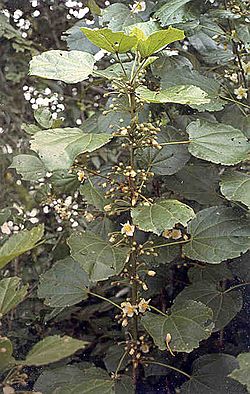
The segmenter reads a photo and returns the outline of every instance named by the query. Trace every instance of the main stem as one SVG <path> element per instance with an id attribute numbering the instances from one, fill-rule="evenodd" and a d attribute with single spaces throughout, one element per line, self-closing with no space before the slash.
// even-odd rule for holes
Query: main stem
<path id="1" fill-rule="evenodd" d="M 128 95 L 130 106 L 131 121 L 130 125 L 131 127 L 130 136 L 130 140 L 132 143 L 130 149 L 130 165 L 132 170 L 135 170 L 135 149 L 133 145 L 134 139 L 134 134 L 138 118 L 136 102 L 135 97 L 135 93 L 133 89 L 133 83 L 131 83 L 131 91 Z M 130 242 L 131 250 L 131 255 L 129 263 L 132 283 L 131 296 L 131 301 L 132 305 L 136 305 L 138 300 L 138 296 L 137 273 L 137 257 L 136 252 L 132 250 L 133 244 L 135 240 L 133 236 Z M 138 317 L 135 313 L 132 319 L 132 331 L 133 341 L 136 349 L 138 338 Z M 132 364 L 132 377 L 135 385 L 137 381 L 137 369 L 138 365 L 137 352 L 136 350 L 133 355 Z M 130 197 L 131 201 L 131 206 L 133 206 L 133 201 L 135 197 L 136 185 L 132 177 L 129 179 L 131 193 Z"/>

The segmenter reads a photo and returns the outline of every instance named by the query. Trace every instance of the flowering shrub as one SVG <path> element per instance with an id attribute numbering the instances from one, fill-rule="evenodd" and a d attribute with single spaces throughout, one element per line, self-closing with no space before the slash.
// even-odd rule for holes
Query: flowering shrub
<path id="1" fill-rule="evenodd" d="M 0 366 L 3 376 L 3 393 L 24 392 L 25 385 L 37 392 L 48 393 L 182 393 L 203 394 L 246 393 L 250 386 L 247 370 L 249 356 L 244 338 L 244 290 L 248 284 L 246 264 L 248 260 L 249 236 L 250 179 L 247 164 L 249 149 L 248 59 L 249 44 L 247 2 L 227 1 L 223 3 L 182 0 L 157 2 L 136 1 L 128 6 L 123 2 L 114 3 L 101 9 L 94 0 L 87 4 L 95 16 L 93 23 L 79 23 L 66 33 L 69 50 L 53 49 L 33 55 L 29 71 L 31 78 L 62 81 L 58 84 L 89 84 L 99 88 L 103 110 L 89 111 L 85 120 L 72 127 L 51 114 L 47 107 L 34 108 L 35 123 L 23 125 L 30 138 L 29 151 L 15 155 L 10 166 L 25 181 L 32 184 L 31 194 L 42 207 L 43 216 L 52 215 L 42 224 L 35 220 L 37 211 L 28 215 L 33 226 L 14 233 L 10 224 L 11 208 L 7 206 L 0 214 L 2 232 L 5 236 L 0 251 L 0 265 L 4 276 L 0 283 L 0 310 L 3 321 L 3 335 L 0 339 Z M 38 312 L 31 320 L 34 339 L 30 348 L 22 349 L 21 338 L 16 342 L 14 329 L 8 330 L 9 316 L 13 316 L 13 309 L 26 305 L 28 300 L 36 302 Z M 21 260 L 24 267 L 28 251 L 35 262 L 34 269 L 21 279 L 15 272 L 15 260 L 25 253 Z M 6 271 L 7 264 L 13 264 L 14 270 Z M 29 275 L 33 284 L 33 289 L 26 282 Z M 51 226 L 56 217 L 59 226 Z"/>

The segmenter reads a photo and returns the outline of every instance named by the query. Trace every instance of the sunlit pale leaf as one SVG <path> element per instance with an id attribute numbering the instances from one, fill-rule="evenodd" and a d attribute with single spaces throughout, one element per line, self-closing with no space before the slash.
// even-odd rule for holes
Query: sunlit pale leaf
<path id="1" fill-rule="evenodd" d="M 47 129 L 51 127 L 52 127 L 53 121 L 52 114 L 48 108 L 44 107 L 41 107 L 34 111 L 34 117 L 38 123 L 41 127 Z"/>
<path id="2" fill-rule="evenodd" d="M 0 317 L 3 315 L 7 313 L 14 308 L 21 302 L 22 302 L 25 297 L 27 293 L 28 285 L 21 287 L 19 287 L 19 286 L 21 279 L 17 277 L 8 277 L 10 278 L 5 278 L 0 281 Z"/>
<path id="3" fill-rule="evenodd" d="M 203 120 L 197 120 L 197 121 L 190 123 L 187 128 L 187 133 L 188 131 L 190 141 L 189 148 L 190 153 L 196 157 L 219 164 L 229 165 L 236 164 L 246 159 L 250 149 L 247 139 L 241 131 L 225 124 L 210 122 Z"/>
<path id="4" fill-rule="evenodd" d="M 248 392 L 250 392 L 250 376 L 249 372 L 250 360 L 250 353 L 242 353 L 237 356 L 237 360 L 239 364 L 238 368 L 234 369 L 229 376 L 235 380 L 239 381 L 242 384 L 247 386 Z"/>
<path id="5" fill-rule="evenodd" d="M 200 211 L 192 221 L 188 224 L 188 231 L 191 236 L 190 242 L 183 246 L 183 251 L 185 255 L 192 259 L 210 263 L 213 264 L 217 264 L 224 260 L 234 258 L 247 251 L 250 246 L 250 223 L 245 219 L 240 217 L 233 209 L 224 207 L 212 207 Z"/>
<path id="6" fill-rule="evenodd" d="M 57 262 L 44 274 L 40 276 L 40 283 L 38 287 L 38 298 L 45 298 L 45 304 L 54 307 L 64 307 L 73 305 L 87 298 L 87 294 L 88 290 L 86 286 L 88 286 L 88 280 L 86 272 L 81 267 L 78 262 L 69 257 Z"/>
<path id="7" fill-rule="evenodd" d="M 33 155 L 23 154 L 14 157 L 11 165 L 10 168 L 15 168 L 16 172 L 21 175 L 23 180 L 32 181 L 37 181 L 45 176 L 47 171 L 45 166 L 41 160 L 37 157 Z"/>
<path id="8" fill-rule="evenodd" d="M 188 206 L 176 200 L 161 200 L 151 205 L 133 208 L 131 213 L 132 215 L 134 225 L 135 223 L 142 231 L 149 231 L 159 235 L 166 229 L 172 229 L 176 224 L 180 223 L 185 226 L 189 220 L 191 220 L 195 215 L 194 211 Z"/>
<path id="9" fill-rule="evenodd" d="M 37 152 L 39 156 L 48 169 L 51 171 L 63 169 L 68 169 L 72 164 L 74 160 L 79 154 L 94 151 L 107 143 L 113 137 L 109 134 L 104 133 L 100 134 L 83 133 L 81 129 L 75 128 L 55 128 L 55 129 L 40 131 L 35 134 L 31 142 L 31 149 Z"/>
<path id="10" fill-rule="evenodd" d="M 184 104 L 192 106 L 193 103 L 196 106 L 202 104 L 209 103 L 210 101 L 206 92 L 205 92 L 198 87 L 191 85 L 188 86 L 184 85 L 177 85 L 164 90 L 156 91 L 151 91 L 145 87 L 141 87 L 137 88 L 136 92 L 141 100 L 148 102 L 155 103 L 173 103 Z"/>
<path id="11" fill-rule="evenodd" d="M 59 50 L 51 50 L 38 55 L 33 57 L 30 63 L 30 75 L 32 75 L 48 79 L 60 80 L 67 83 L 75 83 L 80 82 L 87 79 L 89 75 L 93 72 L 93 69 L 95 61 L 94 57 L 90 53 L 79 51 L 73 50 L 68 52 Z"/>
<path id="12" fill-rule="evenodd" d="M 88 343 L 88 342 L 75 339 L 71 337 L 67 336 L 60 337 L 58 334 L 53 336 L 49 336 L 37 343 L 33 347 L 29 352 L 25 360 L 19 361 L 19 364 L 24 365 L 32 365 L 37 366 L 49 364 L 70 356 L 80 349 L 84 349 Z"/>
<path id="13" fill-rule="evenodd" d="M 229 200 L 235 201 L 239 201 L 248 206 L 250 210 L 250 175 L 246 173 L 235 171 L 226 171 L 222 176 L 220 186 L 221 184 L 221 193 Z"/>
<path id="14" fill-rule="evenodd" d="M 18 233 L 11 236 L 3 245 L 0 249 L 0 268 L 2 268 L 9 262 L 20 255 L 34 248 L 41 239 L 43 235 L 44 229 L 43 224 L 38 226 L 34 227 L 30 230 L 23 230 Z"/>
<path id="15" fill-rule="evenodd" d="M 11 341 L 6 337 L 1 337 L 0 335 L 0 347 L 1 351 L 0 364 L 0 371 L 2 371 L 4 370 L 11 364 L 13 360 L 12 356 L 13 348 Z"/>
<path id="16" fill-rule="evenodd" d="M 116 247 L 101 238 L 95 234 L 90 232 L 83 233 L 73 233 L 67 242 L 71 250 L 71 256 L 80 263 L 81 267 L 86 271 L 89 276 L 90 280 L 95 281 L 104 280 L 112 276 L 120 273 L 124 266 L 128 250 L 127 248 Z"/>
<path id="17" fill-rule="evenodd" d="M 173 351 L 190 353 L 193 349 L 198 347 L 200 341 L 208 338 L 211 334 L 213 327 L 213 323 L 211 322 L 212 316 L 212 310 L 206 306 L 199 302 L 193 301 L 189 301 L 187 302 L 176 302 L 171 309 L 171 313 L 165 317 L 161 315 L 157 315 L 149 312 L 142 318 L 142 323 L 147 332 L 152 336 L 154 342 L 161 350 L 165 350 L 167 348 L 166 343 L 166 338 L 167 334 L 171 334 L 171 339 L 170 346 Z"/>

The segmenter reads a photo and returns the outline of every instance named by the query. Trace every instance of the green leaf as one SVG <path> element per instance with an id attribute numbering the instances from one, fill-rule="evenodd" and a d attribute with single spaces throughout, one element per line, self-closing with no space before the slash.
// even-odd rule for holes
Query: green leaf
<path id="1" fill-rule="evenodd" d="M 237 356 L 237 360 L 239 364 L 239 367 L 235 369 L 230 373 L 229 377 L 234 378 L 232 379 L 236 380 L 242 384 L 247 386 L 248 392 L 250 392 L 250 377 L 249 373 L 250 357 L 250 353 L 242 353 Z"/>
<path id="2" fill-rule="evenodd" d="M 88 291 L 87 287 L 89 284 L 86 272 L 81 267 L 78 262 L 69 257 L 66 258 L 55 263 L 52 268 L 40 276 L 40 282 L 38 288 L 38 298 L 45 298 L 45 304 L 51 307 L 67 307 L 75 304 L 87 298 Z"/>
<path id="3" fill-rule="evenodd" d="M 45 176 L 47 171 L 46 168 L 41 160 L 37 157 L 32 155 L 25 154 L 21 154 L 19 155 L 14 157 L 11 165 L 10 168 L 15 168 L 16 172 L 21 175 L 23 180 L 32 181 L 37 181 Z"/>
<path id="4" fill-rule="evenodd" d="M 43 128 L 48 129 L 52 126 L 53 122 L 52 114 L 51 113 L 48 108 L 44 107 L 41 107 L 34 111 L 34 116 L 39 125 Z"/>
<path id="5" fill-rule="evenodd" d="M 190 153 L 196 157 L 219 164 L 229 165 L 236 164 L 246 159 L 249 151 L 249 145 L 247 139 L 241 131 L 225 124 L 210 122 L 203 120 L 197 120 L 197 121 L 190 123 L 187 128 L 190 139 L 189 149 Z"/>
<path id="6" fill-rule="evenodd" d="M 29 366 L 30 365 L 39 366 L 49 364 L 70 356 L 80 349 L 84 349 L 88 342 L 83 341 L 75 339 L 71 337 L 67 336 L 60 337 L 58 334 L 53 336 L 49 336 L 37 343 L 33 347 L 29 352 L 25 360 L 18 361 L 18 364 Z"/>
<path id="7" fill-rule="evenodd" d="M 90 74 L 92 74 L 94 66 L 95 61 L 94 57 L 90 53 L 79 51 L 73 50 L 69 52 L 65 51 L 57 50 L 51 50 L 38 55 L 33 57 L 30 63 L 30 75 L 32 75 L 48 79 L 60 80 L 66 83 L 75 83 L 80 82 L 87 79 Z"/>
<path id="8" fill-rule="evenodd" d="M 115 372 L 117 367 L 118 366 L 120 361 L 124 354 L 124 348 L 121 346 L 114 344 L 109 347 L 103 360 L 106 368 L 109 372 Z M 130 361 L 128 353 L 125 358 L 123 360 L 118 371 L 118 372 L 125 369 L 125 368 L 128 364 Z"/>
<path id="9" fill-rule="evenodd" d="M 90 204 L 102 211 L 104 211 L 104 207 L 109 204 L 109 200 L 105 198 L 105 193 L 99 188 L 94 186 L 91 180 L 89 178 L 88 182 L 85 182 L 80 188 L 80 194 L 83 195 L 86 200 L 87 200 L 88 204 Z"/>
<path id="10" fill-rule="evenodd" d="M 150 36 L 143 40 L 139 40 L 138 45 L 138 49 L 143 59 L 144 58 L 148 57 L 151 55 L 161 50 L 169 44 L 175 41 L 182 40 L 186 37 L 183 31 L 175 28 L 169 27 L 168 29 L 164 30 L 160 30 L 153 33 Z"/>
<path id="11" fill-rule="evenodd" d="M 229 200 L 235 201 L 239 201 L 246 205 L 250 210 L 250 175 L 246 173 L 235 171 L 227 171 L 222 175 L 220 184 L 221 188 L 221 193 Z"/>
<path id="12" fill-rule="evenodd" d="M 142 317 L 142 324 L 146 330 L 153 339 L 156 346 L 158 346 L 160 350 L 164 350 L 167 348 L 166 343 L 166 338 L 167 334 L 171 334 L 171 339 L 170 346 L 173 351 L 190 353 L 194 349 L 198 347 L 200 341 L 208 338 L 211 334 L 213 327 L 213 323 L 211 322 L 212 316 L 212 310 L 206 306 L 199 302 L 193 301 L 187 301 L 189 302 L 176 303 L 172 306 L 170 315 L 163 316 L 154 314 L 149 312 Z"/>
<path id="13" fill-rule="evenodd" d="M 161 89 L 166 89 L 176 85 L 192 85 L 198 87 L 207 93 L 207 97 L 211 102 L 195 106 L 195 104 L 191 104 L 193 108 L 196 108 L 200 111 L 218 111 L 223 109 L 225 102 L 219 98 L 220 88 L 220 84 L 215 79 L 206 77 L 202 75 L 196 70 L 191 70 L 190 67 L 181 65 L 183 66 L 174 67 L 167 72 L 162 74 L 161 79 Z"/>
<path id="14" fill-rule="evenodd" d="M 6 337 L 1 337 L 0 335 L 0 355 L 1 353 L 0 362 L 0 371 L 2 371 L 6 369 L 12 362 L 13 360 L 12 355 L 13 349 L 12 342 Z"/>
<path id="15" fill-rule="evenodd" d="M 227 263 L 221 263 L 218 265 L 213 265 L 209 264 L 203 265 L 198 265 L 191 267 L 188 271 L 188 275 L 190 282 L 194 282 L 205 281 L 211 282 L 217 285 L 220 282 L 226 279 L 228 279 L 232 280 L 233 276 L 231 272 L 227 267 Z"/>
<path id="16" fill-rule="evenodd" d="M 71 235 L 67 242 L 71 250 L 71 255 L 81 266 L 88 274 L 91 281 L 98 281 L 107 279 L 112 276 L 120 273 L 124 266 L 128 251 L 127 247 L 122 248 L 116 247 L 101 238 L 95 234 L 90 232 L 86 232 L 84 233 L 75 233 Z"/>
<path id="17" fill-rule="evenodd" d="M 137 42 L 137 38 L 132 36 L 127 35 L 122 32 L 113 32 L 112 30 L 105 28 L 101 29 L 97 29 L 81 28 L 81 30 L 85 35 L 92 43 L 105 50 L 112 53 L 125 53 L 131 50 L 135 46 Z"/>
<path id="18" fill-rule="evenodd" d="M 191 236 L 190 242 L 183 246 L 183 253 L 189 258 L 213 264 L 217 264 L 224 260 L 234 258 L 247 251 L 250 246 L 250 238 L 249 240 L 250 229 L 249 222 L 243 218 L 239 217 L 235 211 L 231 208 L 221 207 L 212 207 L 200 211 L 192 221 L 188 224 L 188 231 Z"/>
<path id="19" fill-rule="evenodd" d="M 195 217 L 195 213 L 191 208 L 184 204 L 176 200 L 161 200 L 157 202 L 148 206 L 137 207 L 132 209 L 131 214 L 133 219 L 133 223 L 137 225 L 141 230 L 145 231 L 149 231 L 154 233 L 160 235 L 164 230 L 173 228 L 176 224 L 180 223 L 186 226 L 188 221 Z"/>
<path id="20" fill-rule="evenodd" d="M 43 371 L 36 381 L 34 386 L 34 390 L 44 393 L 49 394 L 63 394 L 63 387 L 70 384 L 73 386 L 78 382 L 80 382 L 84 375 L 84 371 L 74 365 L 67 365 L 57 368 L 55 368 Z"/>
<path id="21" fill-rule="evenodd" d="M 174 175 L 170 177 L 165 177 L 164 181 L 167 189 L 171 190 L 183 196 L 189 200 L 194 200 L 202 204 L 218 204 L 222 203 L 222 199 L 218 196 L 217 190 L 219 187 L 219 172 L 217 168 L 209 163 L 204 163 L 200 162 L 196 164 L 189 163 Z"/>
<path id="22" fill-rule="evenodd" d="M 21 279 L 17 277 L 8 277 L 10 278 L 5 278 L 0 281 L 0 318 L 2 317 L 1 316 L 7 313 L 14 308 L 21 302 L 22 302 L 25 297 L 27 293 L 28 285 L 24 286 L 20 288 L 19 286 Z"/>
<path id="23" fill-rule="evenodd" d="M 102 12 L 100 8 L 96 2 L 95 0 L 88 0 L 87 3 L 87 5 L 90 10 L 90 12 L 94 15 L 98 15 L 99 17 L 102 13 Z"/>
<path id="24" fill-rule="evenodd" d="M 53 187 L 57 192 L 66 193 L 71 193 L 77 190 L 79 186 L 79 181 L 76 173 L 70 173 L 66 170 L 55 170 L 49 180 Z"/>
<path id="25" fill-rule="evenodd" d="M 223 329 L 236 315 L 241 309 L 243 304 L 242 296 L 239 291 L 232 291 L 228 292 L 219 288 L 217 288 L 216 283 L 207 281 L 200 281 L 194 283 L 186 288 L 177 296 L 176 301 L 181 302 L 185 302 L 190 300 L 199 301 L 207 306 L 212 309 L 213 313 L 213 322 L 215 323 L 214 332 Z"/>
<path id="26" fill-rule="evenodd" d="M 36 132 L 41 130 L 41 128 L 35 124 L 29 124 L 23 123 L 21 126 L 22 130 L 24 130 L 27 134 L 32 135 L 36 133 Z"/>
<path id="27" fill-rule="evenodd" d="M 86 52 L 90 53 L 94 55 L 95 54 L 99 51 L 99 48 L 93 44 L 85 37 L 82 34 L 80 27 L 87 27 L 89 26 L 84 19 L 82 19 L 76 23 L 69 29 L 65 32 L 63 33 L 64 35 L 60 38 L 63 40 L 67 42 L 67 46 L 70 50 L 74 50 Z M 94 27 L 98 26 L 97 20 L 92 21 L 95 22 L 90 26 Z"/>
<path id="28" fill-rule="evenodd" d="M 171 145 L 162 145 L 162 149 L 160 150 L 149 148 L 147 150 L 143 149 L 139 158 L 142 163 L 141 167 L 143 168 L 150 165 L 153 172 L 158 175 L 170 175 L 174 174 L 179 170 L 185 166 L 190 157 L 187 146 L 184 144 L 173 144 Z M 163 143 L 168 143 L 174 141 L 181 141 L 184 139 L 177 130 L 173 128 L 169 127 L 167 129 L 163 129 L 158 135 L 158 139 L 157 140 L 159 144 Z"/>
<path id="29" fill-rule="evenodd" d="M 156 91 L 152 91 L 144 87 L 140 87 L 135 90 L 140 99 L 147 102 L 158 103 L 171 103 L 186 104 L 192 107 L 193 103 L 195 106 L 207 103 L 210 103 L 210 99 L 208 97 L 207 93 L 202 90 L 198 87 L 192 85 L 188 86 L 184 85 L 177 85 L 179 86 L 174 86 L 164 90 Z"/>
<path id="30" fill-rule="evenodd" d="M 9 208 L 5 208 L 1 210 L 0 211 L 0 226 L 8 220 L 11 215 L 11 210 Z"/>
<path id="31" fill-rule="evenodd" d="M 36 133 L 31 141 L 31 149 L 37 152 L 39 156 L 45 165 L 50 171 L 68 169 L 72 164 L 75 158 L 80 154 L 93 151 L 108 143 L 112 137 L 110 134 L 93 134 L 83 133 L 81 129 L 75 128 L 56 128 L 54 129 L 41 131 Z"/>
<path id="32" fill-rule="evenodd" d="M 163 26 L 182 22 L 185 20 L 185 14 L 186 12 L 184 7 L 183 6 L 187 3 L 191 1 L 189 0 L 168 0 L 164 2 L 164 4 L 157 11 L 154 15 L 154 17 L 158 18 Z"/>
<path id="33" fill-rule="evenodd" d="M 38 241 L 40 241 L 43 235 L 44 229 L 44 225 L 39 225 L 34 227 L 30 230 L 23 230 L 18 233 L 11 236 L 3 245 L 0 249 L 0 268 L 2 268 L 13 259 L 37 246 Z"/>
<path id="34" fill-rule="evenodd" d="M 128 26 L 133 25 L 137 23 L 142 21 L 142 19 L 136 14 L 131 12 L 131 8 L 130 10 L 126 5 L 118 3 L 115 3 L 110 5 L 103 10 L 102 16 L 101 20 L 103 24 L 107 24 L 108 28 L 112 30 L 113 31 L 124 31 Z"/>
<path id="35" fill-rule="evenodd" d="M 222 354 L 211 354 L 205 355 L 195 360 L 192 366 L 192 372 L 191 379 L 183 384 L 181 387 L 181 394 L 243 394 L 247 394 L 242 385 L 227 377 L 230 372 L 237 367 L 237 361 L 232 355 L 220 353 Z"/>

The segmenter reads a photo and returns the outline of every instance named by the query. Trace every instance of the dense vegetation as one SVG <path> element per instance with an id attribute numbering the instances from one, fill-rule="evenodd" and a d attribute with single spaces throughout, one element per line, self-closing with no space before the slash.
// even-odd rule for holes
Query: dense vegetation
<path id="1" fill-rule="evenodd" d="M 249 301 L 247 290 L 250 283 L 248 266 L 250 241 L 249 108 L 249 1 L 231 0 L 218 1 L 182 0 L 138 1 L 133 2 L 2 0 L 0 4 L 1 69 L 0 76 L 1 191 L 0 198 L 0 315 L 1 321 L 0 354 L 1 389 L 4 394 L 22 393 L 69 394 L 177 393 L 186 394 L 242 394 L 250 391 L 247 316 Z"/>

